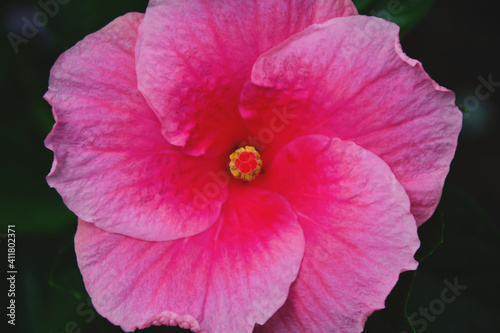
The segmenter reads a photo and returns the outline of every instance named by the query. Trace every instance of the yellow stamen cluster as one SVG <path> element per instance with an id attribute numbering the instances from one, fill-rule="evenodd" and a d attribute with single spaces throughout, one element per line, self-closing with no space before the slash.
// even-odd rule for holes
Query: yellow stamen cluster
<path id="1" fill-rule="evenodd" d="M 246 146 L 235 150 L 230 156 L 230 164 L 229 162 L 230 171 L 234 177 L 241 179 L 245 181 L 250 181 L 254 179 L 261 172 L 262 168 L 262 161 L 258 152 L 253 146 Z M 244 152 L 249 152 L 255 154 L 255 162 L 251 163 L 256 166 L 250 170 L 246 173 L 242 173 L 241 169 L 243 169 L 241 165 L 242 164 L 241 160 L 236 162 L 240 156 Z M 242 163 L 247 163 L 246 161 Z"/>

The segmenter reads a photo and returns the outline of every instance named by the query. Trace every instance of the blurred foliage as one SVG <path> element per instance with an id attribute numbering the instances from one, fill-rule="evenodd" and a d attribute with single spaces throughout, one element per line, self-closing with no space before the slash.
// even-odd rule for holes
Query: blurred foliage
<path id="1" fill-rule="evenodd" d="M 397 24 L 401 27 L 400 34 L 401 38 L 405 37 L 419 21 L 423 19 L 433 6 L 433 0 L 353 0 L 360 14 L 362 15 L 377 16 Z"/>
<path id="2" fill-rule="evenodd" d="M 87 293 L 77 264 L 75 251 L 73 245 L 74 243 L 72 239 L 63 246 L 59 248 L 50 274 L 49 285 L 60 290 L 68 292 L 80 300 L 85 299 L 89 297 Z"/>

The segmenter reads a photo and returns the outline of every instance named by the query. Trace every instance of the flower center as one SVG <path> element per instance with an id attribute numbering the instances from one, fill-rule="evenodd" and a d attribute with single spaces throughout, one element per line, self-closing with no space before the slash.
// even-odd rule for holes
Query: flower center
<path id="1" fill-rule="evenodd" d="M 250 181 L 254 179 L 261 171 L 262 165 L 262 160 L 260 159 L 260 155 L 257 151 L 253 146 L 246 146 L 235 150 L 230 156 L 230 161 L 229 165 L 232 175 L 237 178 L 241 179 L 245 181 Z"/>

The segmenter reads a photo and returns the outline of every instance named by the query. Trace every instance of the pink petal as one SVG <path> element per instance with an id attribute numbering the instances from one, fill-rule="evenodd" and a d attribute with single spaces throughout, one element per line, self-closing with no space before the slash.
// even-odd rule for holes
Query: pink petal
<path id="1" fill-rule="evenodd" d="M 412 257 L 419 245 L 415 221 L 411 213 L 407 195 L 386 164 L 377 156 L 353 143 L 318 135 L 298 138 L 282 148 L 261 179 L 260 185 L 277 192 L 286 197 L 297 214 L 305 236 L 306 248 L 299 276 L 292 286 L 286 303 L 259 331 L 270 332 L 361 332 L 366 319 L 373 311 L 384 307 L 384 300 L 398 280 L 400 272 L 415 269 L 417 264 Z"/>
<path id="2" fill-rule="evenodd" d="M 225 153 L 247 137 L 248 133 L 238 111 L 238 102 L 241 88 L 250 75 L 251 66 L 258 56 L 297 32 L 313 23 L 322 22 L 334 17 L 357 14 L 356 9 L 350 0 L 333 1 L 329 0 L 229 1 L 190 0 L 180 1 L 170 1 L 152 0 L 149 4 L 140 33 L 137 49 L 137 67 L 139 88 L 162 121 L 164 135 L 170 143 L 184 147 L 184 151 L 192 155 Z"/>
<path id="3" fill-rule="evenodd" d="M 46 99 L 53 107 L 56 123 L 45 145 L 55 153 L 53 168 L 47 179 L 49 184 L 57 189 L 68 207 L 79 217 L 107 231 L 149 240 L 159 240 L 174 239 L 195 234 L 207 229 L 215 223 L 227 193 L 225 185 L 212 191 L 221 171 L 226 176 L 225 161 L 193 158 L 182 153 L 179 148 L 169 145 L 161 134 L 161 126 L 158 119 L 137 89 L 135 70 L 134 49 L 138 26 L 142 20 L 143 14 L 131 13 L 117 19 L 101 30 L 87 37 L 62 55 L 52 69 Z"/>
<path id="4" fill-rule="evenodd" d="M 216 225 L 199 235 L 173 241 L 151 242 L 108 233 L 80 220 L 75 240 L 77 257 L 87 290 L 97 311 L 113 323 L 128 331 L 153 325 L 177 325 L 181 323 L 196 332 L 203 330 L 210 332 L 251 332 L 256 322 L 262 324 L 284 304 L 291 284 L 296 278 L 303 255 L 304 247 L 303 233 L 290 206 L 281 196 L 250 187 L 233 190 Z"/>
<path id="5" fill-rule="evenodd" d="M 323 24 L 307 28 L 260 57 L 254 65 L 251 80 L 243 90 L 240 111 L 254 133 L 271 122 L 277 110 L 287 109 L 290 124 L 281 131 L 274 133 L 274 140 L 268 150 L 270 155 L 291 139 L 306 134 L 320 134 L 352 141 L 380 156 L 390 167 L 409 195 L 411 202 L 411 210 L 419 225 L 431 216 L 439 200 L 443 184 L 456 148 L 458 134 L 461 127 L 461 113 L 454 103 L 454 94 L 436 83 L 426 74 L 418 61 L 409 58 L 402 52 L 398 39 L 398 26 L 374 17 L 352 16 L 333 19 Z"/>

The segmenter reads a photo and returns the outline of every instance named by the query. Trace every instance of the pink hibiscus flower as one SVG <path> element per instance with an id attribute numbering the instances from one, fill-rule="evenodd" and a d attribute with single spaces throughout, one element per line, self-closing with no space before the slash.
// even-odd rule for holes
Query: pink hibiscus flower
<path id="1" fill-rule="evenodd" d="M 178 325 L 196 332 L 296 332 L 360 332 L 372 311 L 381 309 L 400 272 L 417 268 L 413 256 L 419 245 L 416 228 L 433 214 L 454 152 L 461 123 L 461 114 L 454 104 L 454 94 L 431 80 L 418 61 L 408 58 L 400 48 L 397 25 L 372 17 L 359 16 L 351 0 L 279 0 L 259 1 L 153 0 L 144 14 L 132 13 L 119 17 L 101 30 L 90 35 L 59 57 L 51 72 L 46 100 L 52 105 L 56 123 L 45 144 L 56 154 L 47 182 L 59 192 L 67 206 L 80 218 L 74 244 L 85 284 L 97 312 L 128 331 L 153 325 Z"/>

